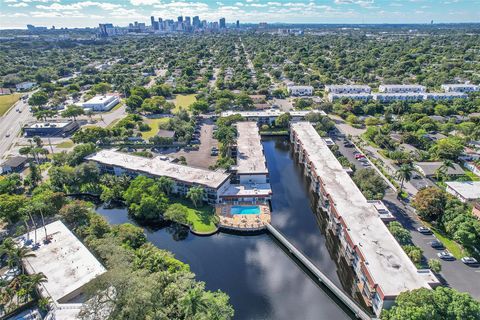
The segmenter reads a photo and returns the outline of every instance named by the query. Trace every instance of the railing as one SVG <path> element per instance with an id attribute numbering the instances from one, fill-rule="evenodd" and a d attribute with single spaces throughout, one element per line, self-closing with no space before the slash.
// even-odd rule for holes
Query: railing
<path id="1" fill-rule="evenodd" d="M 270 224 L 266 224 L 267 229 L 273 237 L 279 241 L 283 245 L 288 249 L 291 254 L 295 256 L 302 265 L 309 270 L 312 274 L 316 276 L 318 280 L 326 286 L 339 300 L 343 302 L 346 307 L 354 313 L 357 318 L 364 320 L 370 320 L 375 319 L 366 312 L 345 293 L 338 287 L 323 273 L 299 250 L 292 244 L 277 230 Z"/>

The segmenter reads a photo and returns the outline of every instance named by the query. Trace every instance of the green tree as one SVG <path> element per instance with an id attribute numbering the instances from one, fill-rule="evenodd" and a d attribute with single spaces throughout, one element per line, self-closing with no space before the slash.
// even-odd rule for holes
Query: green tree
<path id="1" fill-rule="evenodd" d="M 92 91 L 99 94 L 106 94 L 106 93 L 111 91 L 111 85 L 108 83 L 104 82 L 100 82 L 92 86 Z"/>
<path id="2" fill-rule="evenodd" d="M 29 105 L 39 107 L 43 106 L 47 103 L 49 98 L 48 97 L 47 93 L 43 91 L 37 91 L 30 97 L 28 101 Z"/>
<path id="3" fill-rule="evenodd" d="M 25 205 L 26 201 L 26 196 L 21 195 L 0 194 L 0 218 L 4 219 L 10 223 L 14 223 L 19 221 L 20 217 L 19 210 Z"/>
<path id="4" fill-rule="evenodd" d="M 281 128 L 288 128 L 290 122 L 292 118 L 291 114 L 287 112 L 279 116 L 275 119 L 275 126 Z"/>
<path id="5" fill-rule="evenodd" d="M 396 239 L 401 245 L 405 245 L 411 243 L 411 235 L 409 231 L 404 228 L 403 227 L 400 223 L 396 221 L 393 221 L 388 224 L 388 228 L 389 230 Z"/>
<path id="6" fill-rule="evenodd" d="M 126 99 L 126 104 L 130 110 L 134 111 L 138 109 L 142 106 L 143 100 L 140 96 L 135 95 L 131 95 L 130 97 Z"/>
<path id="7" fill-rule="evenodd" d="M 377 199 L 382 199 L 385 193 L 387 186 L 383 179 L 372 169 L 360 169 L 355 172 L 353 179 L 356 184 L 362 192 L 366 198 L 370 200 Z"/>
<path id="8" fill-rule="evenodd" d="M 188 209 L 187 207 L 183 205 L 178 203 L 173 203 L 175 204 L 170 205 L 167 210 L 166 210 L 164 215 L 165 219 L 166 219 L 177 222 L 177 223 L 186 224 L 188 223 L 187 216 L 188 218 Z"/>
<path id="9" fill-rule="evenodd" d="M 401 184 L 400 186 L 399 193 L 402 193 L 403 187 L 405 182 L 407 182 L 411 180 L 414 172 L 415 170 L 412 164 L 411 163 L 407 163 L 402 165 L 401 165 L 397 172 L 397 178 L 400 180 Z"/>
<path id="10" fill-rule="evenodd" d="M 128 245 L 127 246 L 135 249 L 140 247 L 146 243 L 146 237 L 144 233 L 142 228 L 133 225 L 129 223 L 123 223 L 125 224 L 115 225 L 112 229 L 112 234 L 124 244 Z"/>
<path id="11" fill-rule="evenodd" d="M 66 223 L 75 227 L 80 226 L 87 224 L 89 219 L 89 215 L 90 211 L 85 202 L 79 200 L 75 200 L 65 205 L 60 209 L 59 213 L 62 218 Z"/>
<path id="12" fill-rule="evenodd" d="M 421 248 L 418 247 L 413 245 L 403 245 L 402 247 L 412 261 L 416 264 L 420 263 L 421 262 L 422 254 L 423 253 L 421 249 Z"/>
<path id="13" fill-rule="evenodd" d="M 381 316 L 381 320 L 395 320 L 416 319 L 420 320 L 437 319 L 469 319 L 474 320 L 479 319 L 480 309 L 480 303 L 474 299 L 467 293 L 461 293 L 453 289 L 444 287 L 438 287 L 433 290 L 424 288 L 402 292 L 395 300 L 396 304 L 389 310 L 383 309 Z"/>
<path id="14" fill-rule="evenodd" d="M 79 106 L 74 105 L 70 105 L 61 113 L 62 117 L 69 118 L 73 118 L 74 121 L 76 121 L 76 117 L 77 117 L 84 114 L 85 112 L 83 108 Z"/>
<path id="15" fill-rule="evenodd" d="M 416 194 L 412 204 L 416 211 L 419 216 L 423 219 L 427 221 L 437 221 L 442 215 L 445 209 L 447 198 L 446 192 L 435 187 L 429 187 L 421 190 Z"/>
<path id="16" fill-rule="evenodd" d="M 428 265 L 432 272 L 436 273 L 440 273 L 441 271 L 441 266 L 442 268 L 441 262 L 437 259 L 429 259 L 428 261 Z"/>
<path id="17" fill-rule="evenodd" d="M 186 195 L 187 198 L 191 200 L 195 207 L 196 207 L 203 198 L 205 193 L 203 188 L 198 186 L 193 186 L 191 187 L 190 187 Z"/>
<path id="18" fill-rule="evenodd" d="M 442 159 L 446 159 L 455 161 L 460 155 L 463 151 L 464 145 L 461 139 L 454 137 L 449 137 L 438 140 L 436 143 L 429 151 L 434 154 L 437 158 Z"/>

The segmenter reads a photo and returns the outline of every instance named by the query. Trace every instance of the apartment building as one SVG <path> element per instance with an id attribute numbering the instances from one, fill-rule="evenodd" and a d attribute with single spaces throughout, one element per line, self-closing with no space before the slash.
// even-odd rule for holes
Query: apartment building
<path id="1" fill-rule="evenodd" d="M 225 111 L 221 113 L 221 117 L 225 117 L 238 114 L 244 118 L 249 121 L 255 121 L 259 124 L 271 124 L 275 122 L 275 119 L 287 112 L 277 109 L 266 109 L 268 110 L 254 111 L 237 111 L 231 110 Z M 298 111 L 290 111 L 289 113 L 292 117 L 292 121 L 299 121 L 304 119 L 307 114 L 314 113 L 318 113 L 322 115 L 326 115 L 325 111 L 317 110 L 302 110 Z"/>
<path id="2" fill-rule="evenodd" d="M 444 84 L 440 87 L 446 92 L 461 92 L 465 93 L 472 92 L 476 92 L 480 91 L 480 86 L 471 84 Z"/>
<path id="3" fill-rule="evenodd" d="M 128 175 L 134 177 L 140 174 L 151 177 L 160 177 L 164 176 L 172 179 L 174 182 L 172 193 L 185 196 L 190 188 L 194 186 L 199 186 L 205 189 L 204 201 L 212 204 L 220 202 L 220 195 L 230 187 L 230 175 L 224 172 L 208 170 L 181 165 L 164 160 L 162 160 L 158 157 L 152 158 L 147 158 L 105 149 L 96 153 L 86 157 L 85 160 L 96 162 L 101 172 L 117 175 Z"/>
<path id="4" fill-rule="evenodd" d="M 331 103 L 338 100 L 347 99 L 355 100 L 366 101 L 372 100 L 374 96 L 372 94 L 368 93 L 329 93 L 328 95 L 328 99 Z"/>
<path id="5" fill-rule="evenodd" d="M 425 100 L 442 100 L 463 99 L 467 99 L 468 95 L 463 92 L 450 91 L 446 92 L 438 92 L 426 93 L 425 96 Z"/>
<path id="6" fill-rule="evenodd" d="M 367 85 L 326 85 L 324 90 L 328 93 L 341 94 L 353 94 L 366 93 L 370 93 L 372 88 Z"/>
<path id="7" fill-rule="evenodd" d="M 297 86 L 293 85 L 287 87 L 288 93 L 292 96 L 309 96 L 313 95 L 313 87 L 311 86 Z"/>
<path id="8" fill-rule="evenodd" d="M 419 93 L 426 92 L 426 87 L 421 85 L 380 85 L 379 88 L 379 92 L 386 93 Z"/>
<path id="9" fill-rule="evenodd" d="M 373 95 L 373 99 L 376 101 L 384 102 L 401 101 L 419 101 L 424 100 L 425 96 L 425 93 L 421 92 L 404 92 L 400 93 L 392 92 L 385 92 L 383 93 L 377 93 Z"/>
<path id="10" fill-rule="evenodd" d="M 328 228 L 339 238 L 341 245 L 341 253 L 354 272 L 356 285 L 366 304 L 372 307 L 374 313 L 379 316 L 383 308 L 388 308 L 392 306 L 396 297 L 402 292 L 422 288 L 431 288 L 439 285 L 439 281 L 430 270 L 418 270 L 385 225 L 374 205 L 369 203 L 311 124 L 307 122 L 291 123 L 291 140 L 300 163 L 305 166 L 305 172 L 311 180 L 312 186 L 319 195 L 319 205 L 326 213 L 328 217 Z"/>

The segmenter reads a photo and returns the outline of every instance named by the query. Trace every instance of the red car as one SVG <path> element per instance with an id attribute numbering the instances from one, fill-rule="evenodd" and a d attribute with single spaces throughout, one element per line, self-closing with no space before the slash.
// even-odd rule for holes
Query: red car
<path id="1" fill-rule="evenodd" d="M 358 159 L 366 157 L 362 154 L 357 154 L 356 156 L 355 154 L 355 159 Z"/>

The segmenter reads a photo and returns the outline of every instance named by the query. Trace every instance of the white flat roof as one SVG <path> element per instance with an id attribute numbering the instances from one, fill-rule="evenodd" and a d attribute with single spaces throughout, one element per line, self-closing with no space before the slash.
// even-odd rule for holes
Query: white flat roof
<path id="1" fill-rule="evenodd" d="M 379 96 L 388 97 L 416 97 L 420 96 L 424 98 L 425 94 L 424 92 L 380 92 L 382 93 L 378 93 L 372 94 L 377 97 Z"/>
<path id="2" fill-rule="evenodd" d="M 102 104 L 106 104 L 112 101 L 118 97 L 114 95 L 98 95 L 83 103 L 86 104 L 96 104 L 94 105 Z"/>
<path id="3" fill-rule="evenodd" d="M 425 93 L 426 98 L 431 97 L 429 96 L 434 96 L 451 97 L 465 97 L 469 96 L 465 93 L 461 92 L 431 92 L 429 93 Z"/>
<path id="4" fill-rule="evenodd" d="M 236 125 L 238 134 L 237 139 L 237 174 L 268 174 L 268 170 L 265 162 L 265 158 L 258 127 L 256 122 L 238 122 Z"/>
<path id="5" fill-rule="evenodd" d="M 378 87 L 387 88 L 425 88 L 425 86 L 416 84 L 383 84 L 385 85 L 381 85 Z"/>
<path id="6" fill-rule="evenodd" d="M 47 292 L 42 292 L 43 295 L 48 294 L 53 300 L 58 301 L 78 289 L 82 287 L 98 276 L 107 271 L 103 266 L 73 233 L 60 221 L 56 221 L 45 226 L 48 234 L 51 239 L 49 243 L 44 244 L 45 234 L 43 226 L 36 230 L 39 247 L 33 251 L 36 257 L 31 257 L 25 258 L 25 263 L 28 273 L 42 273 L 47 277 L 48 281 L 43 284 Z M 22 246 L 27 238 L 27 233 L 17 239 Z M 35 237 L 35 232 L 31 231 L 28 238 L 34 241 Z"/>
<path id="7" fill-rule="evenodd" d="M 333 200 L 335 208 L 347 226 L 350 237 L 353 242 L 360 250 L 365 258 L 365 265 L 373 279 L 381 288 L 382 292 L 387 296 L 395 296 L 404 291 L 422 287 L 430 288 L 429 283 L 437 282 L 432 273 L 420 273 L 381 220 L 377 211 L 372 204 L 368 203 L 366 199 L 310 123 L 306 122 L 299 122 L 291 124 L 291 129 L 295 132 L 301 142 L 316 173 L 321 177 L 325 189 L 330 195 Z"/>
<path id="8" fill-rule="evenodd" d="M 230 185 L 220 196 L 247 196 L 245 197 L 252 196 L 267 196 L 272 194 L 271 186 L 268 182 L 264 184 L 254 184 Z"/>
<path id="9" fill-rule="evenodd" d="M 459 194 L 464 198 L 468 200 L 471 200 L 480 199 L 480 181 L 453 181 L 449 182 L 446 182 L 447 186 L 449 187 Z"/>
<path id="10" fill-rule="evenodd" d="M 287 112 L 285 112 L 278 109 L 267 109 L 269 110 L 255 111 L 238 111 L 230 110 L 222 112 L 220 116 L 225 117 L 238 114 L 244 117 L 277 117 Z M 327 115 L 324 111 L 320 110 L 300 110 L 298 111 L 289 111 L 290 115 L 294 117 L 303 117 L 310 113 L 319 113 L 323 115 Z"/>
<path id="11" fill-rule="evenodd" d="M 343 97 L 348 98 L 365 97 L 373 97 L 373 96 L 371 93 L 363 92 L 360 93 L 329 93 L 328 96 L 331 97 Z"/>
<path id="12" fill-rule="evenodd" d="M 37 123 L 29 124 L 24 127 L 26 128 L 62 128 L 70 124 L 72 122 L 39 122 Z"/>
<path id="13" fill-rule="evenodd" d="M 325 88 L 333 89 L 338 88 L 347 88 L 370 89 L 370 86 L 366 85 L 325 85 Z"/>
<path id="14" fill-rule="evenodd" d="M 447 87 L 458 88 L 462 88 L 466 87 L 470 88 L 479 87 L 478 85 L 472 84 L 443 84 L 442 87 Z"/>
<path id="15" fill-rule="evenodd" d="M 218 171 L 213 171 L 177 164 L 162 160 L 158 157 L 152 158 L 148 158 L 132 155 L 111 150 L 106 149 L 86 157 L 87 160 L 95 161 L 104 164 L 123 168 L 128 170 L 132 170 L 137 172 L 141 172 L 155 176 L 166 176 L 178 181 L 181 181 L 193 184 L 198 184 L 215 189 L 219 187 L 229 178 L 229 174 Z"/>

